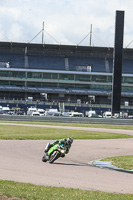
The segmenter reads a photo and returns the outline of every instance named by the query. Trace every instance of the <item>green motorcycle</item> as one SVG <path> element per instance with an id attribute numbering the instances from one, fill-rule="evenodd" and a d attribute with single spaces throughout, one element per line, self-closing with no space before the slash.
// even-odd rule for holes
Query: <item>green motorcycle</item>
<path id="1" fill-rule="evenodd" d="M 55 145 L 49 149 L 48 153 L 46 155 L 45 153 L 42 159 L 43 162 L 47 162 L 48 161 L 50 163 L 52 163 L 60 157 L 64 157 L 65 155 L 66 149 L 65 151 L 64 146 L 56 144 L 57 145 Z"/>

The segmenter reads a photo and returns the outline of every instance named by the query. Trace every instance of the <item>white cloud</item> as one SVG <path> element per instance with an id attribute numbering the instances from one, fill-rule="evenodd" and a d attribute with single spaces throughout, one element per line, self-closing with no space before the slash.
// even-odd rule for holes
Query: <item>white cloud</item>
<path id="1" fill-rule="evenodd" d="M 124 45 L 129 44 L 133 37 L 132 31 L 133 29 L 132 21 L 133 15 L 132 10 L 133 4 L 132 0 L 113 0 L 109 1 L 103 0 L 75 0 L 77 1 L 69 0 L 17 0 L 5 0 L 0 2 L 0 41 L 6 41 L 8 37 L 10 41 L 21 42 L 26 42 L 31 40 L 42 28 L 43 20 L 45 25 L 44 27 L 46 31 L 44 35 L 45 43 L 55 43 L 55 41 L 52 37 L 62 44 L 78 44 L 90 31 L 90 27 L 92 23 L 93 37 L 92 35 L 93 45 L 98 46 L 114 46 L 115 15 L 116 10 L 125 10 Z M 89 34 L 88 37 L 83 41 L 81 45 L 89 45 Z M 41 34 L 31 42 L 37 42 L 41 43 Z M 50 35 L 53 37 L 48 36 Z"/>

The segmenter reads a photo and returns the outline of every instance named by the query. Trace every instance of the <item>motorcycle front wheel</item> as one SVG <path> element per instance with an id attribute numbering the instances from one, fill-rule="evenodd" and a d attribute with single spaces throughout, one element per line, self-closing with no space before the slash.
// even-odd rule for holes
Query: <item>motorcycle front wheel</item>
<path id="1" fill-rule="evenodd" d="M 42 157 L 42 162 L 47 162 L 47 159 L 45 155 Z"/>
<path id="2" fill-rule="evenodd" d="M 58 159 L 59 156 L 57 152 L 55 150 L 51 155 L 49 161 L 49 163 L 53 163 L 56 159 Z"/>

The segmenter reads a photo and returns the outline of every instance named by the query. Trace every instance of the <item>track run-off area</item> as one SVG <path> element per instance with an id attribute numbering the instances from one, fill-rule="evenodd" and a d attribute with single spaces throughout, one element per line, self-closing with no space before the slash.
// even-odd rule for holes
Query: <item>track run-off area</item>
<path id="1" fill-rule="evenodd" d="M 80 140 L 74 140 L 69 154 L 66 155 L 65 158 L 60 158 L 52 164 L 42 162 L 42 158 L 45 146 L 46 146 L 47 142 L 52 142 L 48 140 L 0 140 L 0 180 L 11 180 L 19 182 L 32 183 L 32 184 L 50 186 L 62 187 L 71 188 L 77 188 L 87 190 L 95 190 L 109 192 L 124 193 L 128 193 L 133 194 L 133 174 L 106 169 L 102 169 L 94 166 L 90 166 L 87 164 L 91 161 L 101 159 L 108 157 L 127 155 L 133 155 L 133 138 L 126 139 L 120 139 Z M 133 135 L 133 131 L 116 129 L 105 129 L 81 127 L 75 127 L 61 126 L 60 128 L 66 128 L 78 130 L 99 131 L 120 133 Z M 45 127 L 58 128 L 60 126 L 40 125 L 6 123 L 8 125 L 31 126 L 38 126 Z M 4 123 L 0 123 L 4 125 Z"/>

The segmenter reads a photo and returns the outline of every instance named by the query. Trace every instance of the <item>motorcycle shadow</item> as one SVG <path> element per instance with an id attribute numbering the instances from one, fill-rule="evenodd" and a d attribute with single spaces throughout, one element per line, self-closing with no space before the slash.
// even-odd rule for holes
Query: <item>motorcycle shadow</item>
<path id="1" fill-rule="evenodd" d="M 54 162 L 56 163 L 52 163 L 56 165 L 57 164 L 58 165 L 62 165 L 75 166 L 88 166 L 88 164 L 86 163 L 66 163 L 58 162 Z"/>

